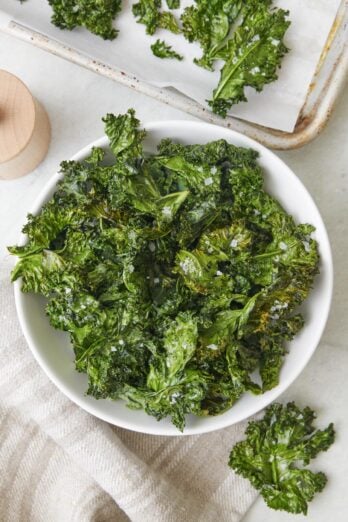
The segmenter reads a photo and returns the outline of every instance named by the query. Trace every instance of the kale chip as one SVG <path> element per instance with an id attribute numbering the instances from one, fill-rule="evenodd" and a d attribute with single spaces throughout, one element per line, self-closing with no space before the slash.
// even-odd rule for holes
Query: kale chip
<path id="1" fill-rule="evenodd" d="M 203 51 L 203 56 L 194 60 L 196 64 L 212 71 L 217 60 L 222 60 L 224 64 L 220 72 L 220 80 L 213 93 L 213 97 L 209 104 L 214 112 L 224 117 L 231 106 L 242 101 L 246 101 L 245 88 L 251 87 L 260 92 L 265 85 L 277 79 L 277 71 L 285 54 L 288 50 L 283 41 L 285 33 L 290 24 L 287 19 L 288 11 L 271 7 L 271 0 L 195 0 L 195 4 L 186 8 L 181 16 L 184 36 L 191 42 L 195 41 L 199 43 Z"/>
<path id="2" fill-rule="evenodd" d="M 53 14 L 51 20 L 53 24 L 62 29 L 66 29 L 71 30 L 78 26 L 83 26 L 91 32 L 101 37 L 106 40 L 112 40 L 116 37 L 118 32 L 113 26 L 113 21 L 118 12 L 121 10 L 121 0 L 47 0 L 53 10 Z"/>
<path id="3" fill-rule="evenodd" d="M 270 508 L 295 513 L 307 514 L 308 504 L 313 498 L 316 493 L 322 491 L 327 481 L 325 474 L 321 472 L 315 473 L 304 467 L 322 451 L 326 451 L 334 441 L 335 434 L 332 422 L 325 430 L 316 430 L 313 424 L 315 417 L 314 411 L 307 407 L 302 410 L 292 402 L 284 406 L 278 403 L 273 404 L 267 408 L 264 416 L 261 420 L 249 422 L 246 432 L 246 439 L 236 444 L 230 454 L 229 465 L 239 474 L 250 481 L 253 486 L 259 491 Z"/>
<path id="4" fill-rule="evenodd" d="M 158 28 L 166 29 L 174 33 L 179 33 L 180 31 L 176 18 L 171 12 L 161 10 L 162 0 L 141 0 L 137 3 L 133 4 L 132 9 L 134 15 L 137 19 L 137 22 L 145 25 L 147 34 L 152 35 Z"/>
<path id="5" fill-rule="evenodd" d="M 157 57 L 164 59 L 164 58 L 177 59 L 180 61 L 183 60 L 183 57 L 173 50 L 171 46 L 166 44 L 165 41 L 157 39 L 155 43 L 151 45 L 151 49 L 154 55 Z"/>

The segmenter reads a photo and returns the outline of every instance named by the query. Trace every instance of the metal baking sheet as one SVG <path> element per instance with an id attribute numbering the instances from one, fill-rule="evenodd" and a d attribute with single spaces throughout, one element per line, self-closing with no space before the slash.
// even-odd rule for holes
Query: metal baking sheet
<path id="1" fill-rule="evenodd" d="M 141 80 L 130 73 L 116 68 L 90 57 L 67 45 L 30 28 L 14 20 L 0 11 L 0 28 L 4 31 L 54 54 L 116 81 L 190 114 L 210 122 L 232 128 L 249 136 L 274 149 L 289 149 L 302 146 L 317 136 L 325 125 L 331 113 L 334 103 L 343 87 L 346 77 L 348 66 L 348 1 L 344 0 L 341 4 L 308 92 L 306 100 L 302 108 L 293 133 L 288 133 L 264 127 L 233 117 L 228 117 L 224 120 L 214 114 L 209 110 L 173 88 L 159 88 Z"/>

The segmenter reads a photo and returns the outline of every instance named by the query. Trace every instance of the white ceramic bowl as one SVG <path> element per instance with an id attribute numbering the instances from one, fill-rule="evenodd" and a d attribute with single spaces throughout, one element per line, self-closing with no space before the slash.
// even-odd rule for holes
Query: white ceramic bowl
<path id="1" fill-rule="evenodd" d="M 285 358 L 280 377 L 280 385 L 260 396 L 255 396 L 247 393 L 228 411 L 219 416 L 204 418 L 188 416 L 184 435 L 200 434 L 223 428 L 245 419 L 268 405 L 287 389 L 303 370 L 318 345 L 328 317 L 332 293 L 333 277 L 332 258 L 328 237 L 322 219 L 316 206 L 306 189 L 298 178 L 278 157 L 261 145 L 251 139 L 233 131 L 206 123 L 181 121 L 147 123 L 146 151 L 154 151 L 160 139 L 168 137 L 186 144 L 203 143 L 222 138 L 238 146 L 250 147 L 260 151 L 260 163 L 264 169 L 267 190 L 281 202 L 286 211 L 292 214 L 297 222 L 310 223 L 316 227 L 315 237 L 319 244 L 321 260 L 320 272 L 315 281 L 315 287 L 303 307 L 305 326 L 290 344 L 290 352 Z M 44 299 L 34 294 L 24 294 L 20 291 L 21 281 L 15 281 L 15 298 L 20 323 L 27 341 L 36 359 L 48 376 L 65 395 L 88 412 L 114 425 L 140 432 L 159 435 L 181 435 L 168 418 L 159 422 L 142 411 L 129 410 L 123 401 L 97 400 L 85 395 L 88 377 L 75 371 L 73 353 L 66 333 L 57 331 L 50 326 L 44 311 Z M 59 175 L 55 174 L 40 195 L 31 211 L 34 215 L 53 194 Z M 103 137 L 80 151 L 72 159 L 82 160 L 87 156 L 92 146 L 108 147 L 108 138 Z M 25 243 L 25 236 L 21 237 L 21 243 Z"/>

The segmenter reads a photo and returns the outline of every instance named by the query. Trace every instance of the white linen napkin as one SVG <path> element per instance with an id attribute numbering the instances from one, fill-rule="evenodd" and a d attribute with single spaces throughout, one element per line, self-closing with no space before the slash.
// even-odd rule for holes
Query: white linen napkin
<path id="1" fill-rule="evenodd" d="M 241 439 L 245 428 L 245 422 L 213 433 L 198 436 L 176 437 L 152 436 L 136 433 L 112 426 L 88 414 L 69 400 L 51 383 L 34 359 L 21 333 L 14 304 L 13 290 L 9 281 L 12 263 L 5 261 L 0 264 L 0 518 L 1 522 L 122 522 L 130 520 L 136 522 L 238 522 L 258 495 L 247 481 L 236 475 L 227 465 L 230 449 L 237 440 Z"/>

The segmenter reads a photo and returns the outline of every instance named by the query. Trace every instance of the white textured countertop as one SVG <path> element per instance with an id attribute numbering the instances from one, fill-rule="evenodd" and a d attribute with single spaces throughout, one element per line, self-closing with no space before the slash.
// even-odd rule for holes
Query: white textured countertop
<path id="1" fill-rule="evenodd" d="M 259 498 L 244 518 L 244 522 L 286 522 L 292 520 L 314 522 L 346 522 L 348 518 L 348 497 L 346 492 L 348 476 L 348 352 L 347 348 L 348 330 L 348 217 L 348 96 L 346 91 L 341 98 L 328 126 L 316 141 L 299 150 L 279 154 L 302 180 L 313 196 L 321 212 L 327 227 L 333 249 L 335 270 L 335 285 L 332 311 L 322 340 L 314 356 L 302 374 L 283 396 L 282 400 L 296 400 L 299 404 L 312 406 L 319 413 L 318 425 L 323 426 L 332 421 L 336 424 L 337 441 L 329 451 L 316 459 L 313 468 L 320 469 L 328 475 L 329 481 L 324 491 L 311 503 L 307 517 L 293 516 L 269 510 Z M 134 107 L 140 120 L 193 119 L 187 115 L 85 70 L 0 33 L 0 67 L 18 75 L 45 106 L 49 114 L 52 126 L 52 141 L 47 158 L 35 172 L 23 178 L 9 182 L 0 181 L 0 259 L 5 253 L 5 246 L 16 242 L 25 217 L 35 198 L 48 179 L 57 169 L 61 160 L 68 158 L 82 147 L 103 134 L 103 128 L 100 118 L 107 112 L 124 112 L 130 107 Z"/>

